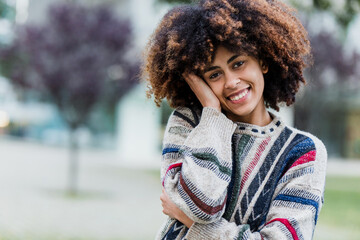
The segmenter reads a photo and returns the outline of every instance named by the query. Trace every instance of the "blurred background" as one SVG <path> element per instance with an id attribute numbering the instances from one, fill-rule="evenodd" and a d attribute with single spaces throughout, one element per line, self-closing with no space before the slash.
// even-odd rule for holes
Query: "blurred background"
<path id="1" fill-rule="evenodd" d="M 145 97 L 146 85 L 138 75 L 146 43 L 162 16 L 174 5 L 192 2 L 184 0 L 20 0 L 0 0 L 0 240 L 71 240 L 93 240 L 153 239 L 164 219 L 159 198 L 161 191 L 159 167 L 161 156 L 161 144 L 164 127 L 172 110 L 165 102 L 157 109 L 152 100 Z M 349 240 L 360 239 L 360 29 L 360 0 L 287 0 L 286 2 L 297 8 L 299 16 L 308 30 L 313 47 L 314 65 L 306 71 L 307 87 L 299 92 L 295 106 L 282 108 L 279 114 L 291 125 L 314 134 L 324 141 L 329 154 L 327 182 L 325 194 L 325 204 L 320 215 L 314 239 L 344 239 Z"/>

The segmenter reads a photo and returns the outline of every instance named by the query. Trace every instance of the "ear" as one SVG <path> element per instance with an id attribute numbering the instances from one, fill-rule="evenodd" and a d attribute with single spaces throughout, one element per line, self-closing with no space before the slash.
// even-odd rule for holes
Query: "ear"
<path id="1" fill-rule="evenodd" d="M 268 72 L 268 67 L 266 63 L 262 60 L 259 61 L 261 67 L 262 73 L 265 74 Z"/>

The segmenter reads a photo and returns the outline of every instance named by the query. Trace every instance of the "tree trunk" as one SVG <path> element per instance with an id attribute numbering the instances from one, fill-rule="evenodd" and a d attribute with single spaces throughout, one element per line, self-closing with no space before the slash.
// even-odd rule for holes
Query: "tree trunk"
<path id="1" fill-rule="evenodd" d="M 68 194 L 73 196 L 77 195 L 78 191 L 78 186 L 79 164 L 79 152 L 78 141 L 77 137 L 76 128 L 70 128 L 70 136 L 69 155 L 69 159 L 68 180 Z"/>

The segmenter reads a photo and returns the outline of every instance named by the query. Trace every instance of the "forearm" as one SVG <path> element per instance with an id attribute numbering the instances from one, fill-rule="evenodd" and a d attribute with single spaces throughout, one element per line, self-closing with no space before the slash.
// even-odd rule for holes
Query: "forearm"
<path id="1" fill-rule="evenodd" d="M 227 188 L 231 178 L 232 159 L 231 158 L 231 138 L 236 126 L 232 121 L 226 118 L 226 116 L 214 109 L 204 108 L 199 124 L 184 137 L 184 133 L 189 125 L 189 112 L 181 112 L 175 115 L 176 119 L 167 128 L 164 140 L 163 161 L 163 185 L 167 193 L 173 202 L 183 211 L 194 220 L 205 223 L 221 216 L 225 205 Z"/>

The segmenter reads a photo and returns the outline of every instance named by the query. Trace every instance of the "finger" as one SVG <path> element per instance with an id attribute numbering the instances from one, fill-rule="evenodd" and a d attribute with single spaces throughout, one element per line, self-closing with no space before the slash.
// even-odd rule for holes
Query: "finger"
<path id="1" fill-rule="evenodd" d="M 187 83 L 190 87 L 191 89 L 193 84 L 192 80 L 187 76 L 189 75 L 183 75 L 184 78 Z"/>
<path id="2" fill-rule="evenodd" d="M 191 84 L 201 82 L 203 81 L 202 78 L 201 78 L 198 76 L 194 74 L 190 73 L 184 73 L 183 76 L 185 80 L 188 84 Z"/>
<path id="3" fill-rule="evenodd" d="M 183 78 L 186 80 L 188 77 L 189 73 L 187 72 L 183 72 L 185 73 L 182 73 Z"/>
<path id="4" fill-rule="evenodd" d="M 206 85 L 203 80 L 195 75 L 186 75 L 185 80 L 193 92 L 197 95 L 199 94 L 198 91 L 202 91 L 203 88 L 207 86 Z"/>
<path id="5" fill-rule="evenodd" d="M 188 73 L 187 75 L 189 79 L 196 81 L 200 81 L 203 79 L 201 78 L 197 75 L 193 73 Z"/>

